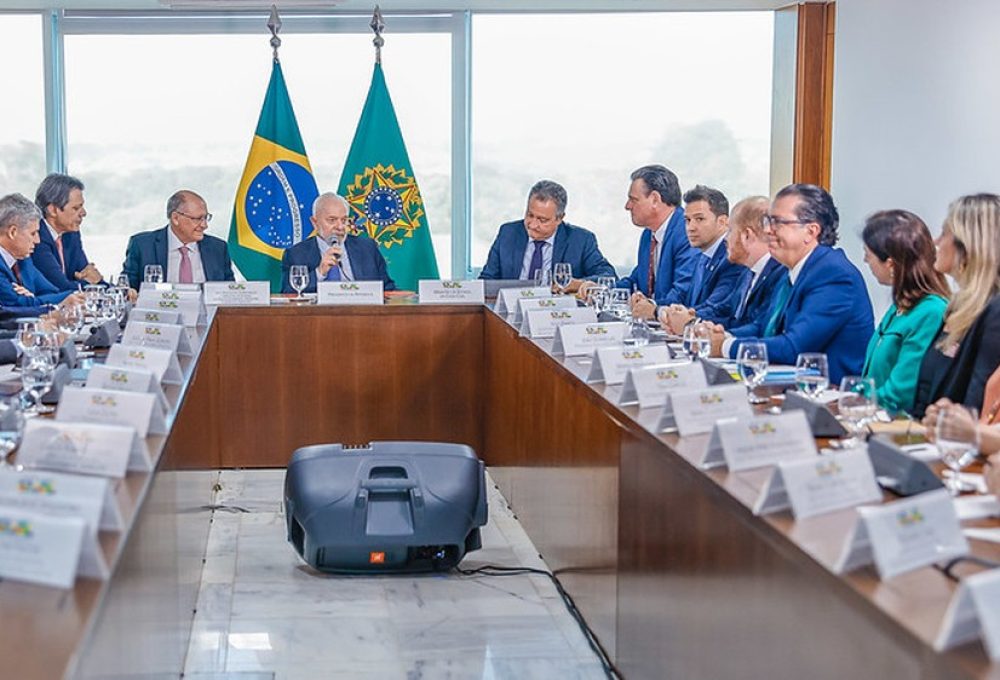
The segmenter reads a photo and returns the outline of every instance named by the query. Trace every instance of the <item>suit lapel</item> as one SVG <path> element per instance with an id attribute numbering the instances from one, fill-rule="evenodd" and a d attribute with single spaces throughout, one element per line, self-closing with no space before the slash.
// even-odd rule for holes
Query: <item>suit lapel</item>
<path id="1" fill-rule="evenodd" d="M 568 230 L 565 223 L 560 223 L 557 229 L 554 241 L 552 261 L 553 267 L 557 263 L 565 261 L 565 254 L 568 243 Z"/>
<path id="2" fill-rule="evenodd" d="M 507 251 L 507 256 L 508 260 L 502 270 L 502 275 L 504 278 L 515 279 L 519 278 L 525 253 L 528 246 L 529 242 L 525 226 L 523 221 L 521 221 L 518 228 L 514 232 L 514 238 L 513 247 Z M 504 277 L 503 271 L 510 275 Z"/>
<path id="3" fill-rule="evenodd" d="M 167 250 L 168 234 L 169 225 L 155 233 L 153 244 L 153 255 L 154 262 L 163 268 L 164 280 L 166 280 L 168 275 L 168 254 Z"/>
<path id="4" fill-rule="evenodd" d="M 366 276 L 363 259 L 360 253 L 361 246 L 357 239 L 360 237 L 350 235 L 345 239 L 344 246 L 348 259 L 350 263 L 351 271 L 355 280 L 363 280 Z"/>

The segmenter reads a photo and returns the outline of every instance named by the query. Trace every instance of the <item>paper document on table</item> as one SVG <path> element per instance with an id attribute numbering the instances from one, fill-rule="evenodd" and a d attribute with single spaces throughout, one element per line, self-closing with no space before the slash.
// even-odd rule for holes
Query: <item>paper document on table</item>
<path id="1" fill-rule="evenodd" d="M 960 520 L 966 520 L 987 518 L 1000 516 L 1000 502 L 995 495 L 971 495 L 959 497 L 955 499 L 955 505 L 956 511 Z"/>

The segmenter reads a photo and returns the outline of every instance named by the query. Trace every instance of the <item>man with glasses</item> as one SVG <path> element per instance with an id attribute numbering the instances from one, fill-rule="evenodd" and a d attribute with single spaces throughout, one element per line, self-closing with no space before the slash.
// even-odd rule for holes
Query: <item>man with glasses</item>
<path id="1" fill-rule="evenodd" d="M 595 279 L 600 276 L 615 276 L 615 270 L 600 252 L 595 235 L 588 230 L 563 221 L 567 202 L 567 191 L 555 181 L 541 180 L 530 189 L 524 220 L 502 224 L 490 249 L 486 263 L 480 274 L 481 279 L 511 279 L 534 280 L 537 270 L 551 271 L 555 263 L 566 263 L 570 265 L 573 279 L 566 291 L 573 292 L 577 290 L 582 279 Z"/>
<path id="2" fill-rule="evenodd" d="M 349 203 L 344 197 L 332 192 L 327 192 L 318 196 L 313 203 L 311 221 L 315 230 L 314 235 L 285 250 L 282 259 L 282 293 L 296 293 L 291 284 L 290 276 L 291 266 L 305 265 L 310 273 L 309 282 L 302 292 L 317 292 L 317 281 L 383 281 L 383 290 L 396 290 L 396 285 L 387 272 L 387 265 L 376 241 L 364 235 L 350 233 Z"/>
<path id="3" fill-rule="evenodd" d="M 798 354 L 805 352 L 821 352 L 827 355 L 831 383 L 837 385 L 844 375 L 859 375 L 863 369 L 866 347 L 874 329 L 872 308 L 861 273 L 848 259 L 842 250 L 835 248 L 839 215 L 831 197 L 823 188 L 808 184 L 792 184 L 779 191 L 763 221 L 771 256 L 789 269 L 788 279 L 778 288 L 771 308 L 753 323 L 739 330 L 740 335 L 724 334 L 721 326 L 714 326 L 712 347 L 714 355 L 735 358 L 740 344 L 745 341 L 762 341 L 766 346 L 771 364 L 795 364 Z"/>
<path id="4" fill-rule="evenodd" d="M 169 224 L 161 229 L 139 233 L 131 237 L 127 246 L 123 268 L 133 289 L 140 288 L 146 265 L 161 265 L 166 281 L 178 283 L 201 283 L 207 281 L 231 281 L 235 279 L 226 242 L 205 232 L 212 217 L 203 198 L 189 190 L 179 190 L 168 199 L 166 210 Z"/>
<path id="5" fill-rule="evenodd" d="M 43 180 L 36 191 L 35 202 L 42 214 L 39 233 L 39 242 L 31 256 L 34 265 L 50 283 L 60 290 L 75 291 L 82 284 L 96 284 L 102 282 L 103 277 L 94 264 L 89 261 L 83 249 L 80 231 L 81 224 L 87 212 L 84 206 L 83 183 L 77 178 L 64 174 L 52 173 Z"/>

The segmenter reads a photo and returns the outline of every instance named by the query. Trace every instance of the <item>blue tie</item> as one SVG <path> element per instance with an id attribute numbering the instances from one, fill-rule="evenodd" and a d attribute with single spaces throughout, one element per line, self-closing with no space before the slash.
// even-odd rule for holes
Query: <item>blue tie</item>
<path id="1" fill-rule="evenodd" d="M 753 271 L 748 269 L 743 273 L 738 287 L 739 295 L 739 303 L 734 314 L 734 319 L 739 320 L 746 308 L 751 291 L 751 285 L 753 278 Z"/>
<path id="2" fill-rule="evenodd" d="M 543 255 L 544 247 L 546 244 L 546 240 L 534 240 L 534 249 L 529 266 L 527 280 L 534 280 L 538 270 L 542 269 L 544 260 Z"/>
<path id="3" fill-rule="evenodd" d="M 790 294 L 792 287 L 790 279 L 786 278 L 783 282 L 776 296 L 772 314 L 765 329 L 764 337 L 770 337 L 775 335 L 779 325 L 779 321 L 783 316 Z"/>
<path id="4" fill-rule="evenodd" d="M 707 269 L 712 260 L 702 252 L 694 270 L 691 289 L 689 296 L 689 306 L 694 308 L 701 300 L 701 292 Z"/>
<path id="5" fill-rule="evenodd" d="M 340 281 L 342 278 L 341 273 L 341 269 L 339 265 L 333 265 L 329 270 L 327 274 L 324 279 L 326 281 Z"/>

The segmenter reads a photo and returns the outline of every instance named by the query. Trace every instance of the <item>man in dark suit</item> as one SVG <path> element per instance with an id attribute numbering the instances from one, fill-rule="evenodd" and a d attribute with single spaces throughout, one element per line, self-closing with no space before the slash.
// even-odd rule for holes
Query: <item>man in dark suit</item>
<path id="1" fill-rule="evenodd" d="M 165 282 L 200 283 L 207 281 L 231 281 L 235 279 L 226 241 L 204 233 L 212 217 L 204 200 L 191 190 L 179 190 L 168 199 L 166 210 L 169 224 L 163 228 L 133 235 L 128 242 L 123 268 L 128 276 L 131 288 L 138 289 L 143 280 L 145 267 L 154 264 L 162 266 Z"/>
<path id="2" fill-rule="evenodd" d="M 833 248 L 837 240 L 838 213 L 831 197 L 823 188 L 809 184 L 791 184 L 778 192 L 764 221 L 771 256 L 789 269 L 788 280 L 777 290 L 771 309 L 737 336 L 720 334 L 718 326 L 713 334 L 713 352 L 735 359 L 741 342 L 761 340 L 766 346 L 771 364 L 794 364 L 799 353 L 820 352 L 827 354 L 831 384 L 837 385 L 845 375 L 859 375 L 863 367 L 866 347 L 874 329 L 872 308 L 862 276 L 841 250 Z"/>
<path id="3" fill-rule="evenodd" d="M 691 246 L 699 251 L 689 288 L 681 303 L 657 307 L 647 299 L 638 300 L 633 306 L 633 314 L 641 318 L 657 317 L 665 328 L 676 334 L 682 333 L 685 325 L 697 318 L 718 323 L 730 316 L 732 305 L 732 293 L 746 269 L 742 265 L 733 263 L 728 258 L 726 237 L 729 220 L 729 203 L 722 192 L 702 185 L 698 185 L 684 194 L 684 215 L 687 238 Z"/>
<path id="4" fill-rule="evenodd" d="M 311 221 L 315 229 L 314 235 L 285 250 L 282 260 L 282 293 L 295 292 L 290 283 L 290 270 L 293 265 L 306 265 L 310 275 L 308 286 L 302 292 L 316 292 L 318 281 L 369 281 L 382 280 L 384 290 L 396 290 L 395 283 L 388 273 L 386 263 L 375 241 L 363 235 L 348 234 L 349 220 L 349 203 L 342 197 L 329 191 L 317 197 L 314 202 Z"/>
<path id="5" fill-rule="evenodd" d="M 734 290 L 730 305 L 733 313 L 720 323 L 736 336 L 743 334 L 739 329 L 750 324 L 767 313 L 771 305 L 776 290 L 787 278 L 787 268 L 770 255 L 767 238 L 764 234 L 763 219 L 771 205 L 766 197 L 757 196 L 744 199 L 735 205 L 730 218 L 727 240 L 729 260 L 747 267 Z"/>
<path id="6" fill-rule="evenodd" d="M 481 279 L 514 279 L 533 280 L 537 270 L 551 271 L 555 263 L 568 263 L 572 271 L 573 281 L 567 289 L 572 292 L 578 289 L 581 279 L 595 279 L 599 276 L 615 276 L 614 268 L 600 252 L 595 235 L 587 229 L 569 224 L 563 220 L 567 203 L 567 193 L 562 186 L 552 180 L 541 180 L 530 189 L 524 220 L 502 224 L 489 252 L 487 261 L 480 274 Z"/>
<path id="7" fill-rule="evenodd" d="M 99 283 L 104 279 L 94 264 L 90 263 L 83 249 L 80 231 L 81 223 L 87 212 L 84 206 L 83 184 L 79 179 L 65 174 L 54 173 L 47 176 L 39 186 L 36 192 L 35 202 L 43 216 L 39 231 L 39 242 L 31 256 L 33 264 L 51 284 L 61 291 L 76 291 L 81 284 L 94 284 Z"/>

